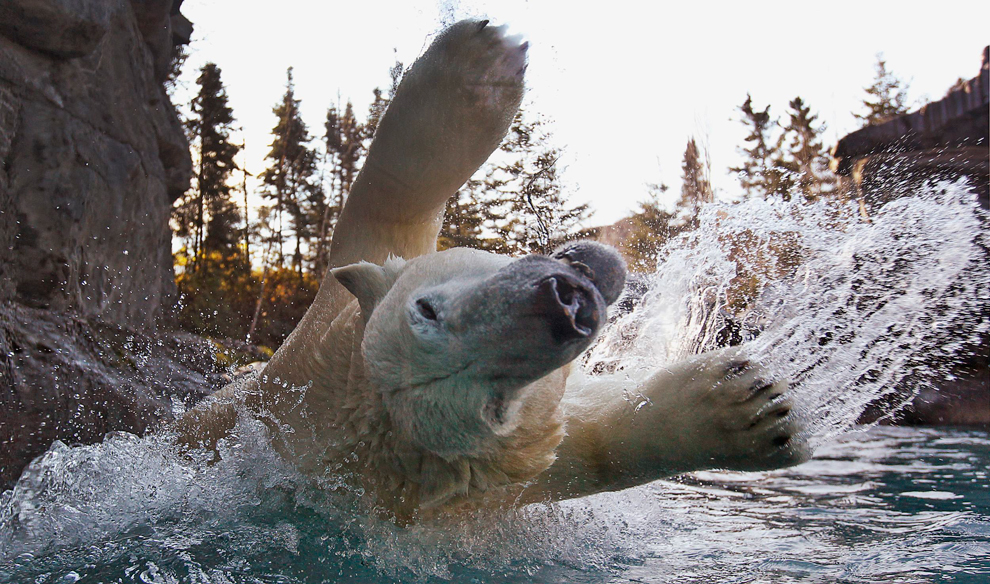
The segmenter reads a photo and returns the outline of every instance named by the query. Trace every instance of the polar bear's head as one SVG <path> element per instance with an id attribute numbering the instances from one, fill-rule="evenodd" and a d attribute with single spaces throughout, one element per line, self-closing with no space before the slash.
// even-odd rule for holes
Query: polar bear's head
<path id="1" fill-rule="evenodd" d="M 335 278 L 357 297 L 366 323 L 362 349 L 368 383 L 381 394 L 392 422 L 422 447 L 442 456 L 481 454 L 496 436 L 510 433 L 519 422 L 517 415 L 528 385 L 574 359 L 589 346 L 605 319 L 605 309 L 621 292 L 625 277 L 625 265 L 615 250 L 596 243 L 580 242 L 563 247 L 549 257 L 533 255 L 515 259 L 470 249 L 458 248 L 405 261 L 393 258 L 381 266 L 364 262 L 332 270 Z"/>

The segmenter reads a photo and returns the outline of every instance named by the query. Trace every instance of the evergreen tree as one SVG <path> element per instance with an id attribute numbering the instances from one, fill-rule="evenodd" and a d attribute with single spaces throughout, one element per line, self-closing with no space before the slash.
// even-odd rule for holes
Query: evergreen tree
<path id="1" fill-rule="evenodd" d="M 373 91 L 373 99 L 370 105 L 366 122 L 363 127 L 364 133 L 369 145 L 374 136 L 374 134 L 383 115 L 388 106 L 390 99 L 384 95 L 380 88 L 376 87 Z"/>
<path id="2" fill-rule="evenodd" d="M 713 202 L 714 194 L 709 180 L 710 168 L 707 158 L 703 157 L 693 137 L 688 140 L 682 163 L 682 186 L 681 195 L 676 205 L 678 222 L 690 228 L 696 227 L 698 223 L 698 215 L 702 206 L 707 203 Z"/>
<path id="3" fill-rule="evenodd" d="M 509 253 L 507 242 L 499 235 L 497 226 L 505 223 L 507 218 L 499 202 L 500 193 L 490 190 L 485 175 L 480 178 L 473 177 L 447 201 L 443 225 L 438 237 L 438 251 L 455 247 L 467 247 L 499 253 Z"/>
<path id="4" fill-rule="evenodd" d="M 192 117 L 186 123 L 198 160 L 195 188 L 179 201 L 172 215 L 177 235 L 186 239 L 187 269 L 194 271 L 216 251 L 225 256 L 236 250 L 239 242 L 239 225 L 242 219 L 237 203 L 233 199 L 232 189 L 228 182 L 233 171 L 237 169 L 234 159 L 240 147 L 229 140 L 234 120 L 218 66 L 207 62 L 196 82 L 200 89 L 191 104 Z"/>
<path id="5" fill-rule="evenodd" d="M 866 110 L 864 114 L 853 114 L 856 118 L 862 120 L 865 126 L 877 125 L 908 111 L 907 100 L 907 86 L 887 69 L 886 63 L 881 52 L 877 57 L 877 62 L 875 68 L 875 78 L 873 84 L 865 89 L 867 96 L 862 102 Z"/>
<path id="6" fill-rule="evenodd" d="M 236 247 L 239 240 L 238 225 L 241 220 L 239 209 L 233 198 L 233 190 L 228 183 L 236 166 L 234 159 L 241 147 L 230 142 L 230 134 L 234 120 L 225 90 L 220 78 L 220 70 L 214 63 L 206 63 L 197 82 L 201 89 L 192 103 L 193 118 L 190 124 L 199 142 L 199 171 L 197 175 L 197 183 L 208 217 L 203 245 L 204 252 L 229 250 Z"/>
<path id="7" fill-rule="evenodd" d="M 369 111 L 367 119 L 363 127 L 365 136 L 369 142 L 373 138 L 379 123 L 393 97 L 397 89 L 403 73 L 403 64 L 397 58 L 394 64 L 389 70 L 390 84 L 387 94 L 383 93 L 378 87 L 373 90 L 373 101 L 369 107 Z"/>
<path id="8" fill-rule="evenodd" d="M 174 102 L 176 90 L 181 86 L 185 85 L 179 81 L 186 61 L 189 55 L 188 45 L 181 44 L 175 46 L 173 54 L 165 80 L 163 84 L 167 95 Z"/>
<path id="9" fill-rule="evenodd" d="M 817 125 L 818 115 L 811 113 L 810 108 L 799 96 L 789 102 L 788 120 L 781 139 L 782 148 L 776 165 L 787 172 L 791 180 L 800 190 L 806 199 L 812 201 L 835 190 L 835 178 L 828 169 L 829 155 L 822 143 L 821 137 L 825 130 L 825 124 Z"/>
<path id="10" fill-rule="evenodd" d="M 656 270 L 658 254 L 663 245 L 683 229 L 686 225 L 676 220 L 676 214 L 664 210 L 660 202 L 660 196 L 668 190 L 667 184 L 649 184 L 647 200 L 640 203 L 639 209 L 632 217 L 632 231 L 623 243 L 622 250 L 631 270 L 650 274 Z"/>
<path id="11" fill-rule="evenodd" d="M 447 201 L 444 216 L 444 221 L 438 237 L 437 247 L 439 251 L 456 247 L 469 247 L 477 249 L 486 249 L 483 235 L 485 222 L 483 214 L 484 203 L 477 196 L 478 181 L 474 181 L 474 185 L 470 180 Z"/>
<path id="12" fill-rule="evenodd" d="M 238 169 L 234 158 L 242 148 L 230 141 L 234 119 L 222 81 L 220 68 L 208 62 L 202 69 L 197 81 L 199 91 L 190 104 L 191 116 L 186 125 L 197 162 L 195 186 L 178 207 L 174 222 L 182 227 L 177 234 L 186 238 L 185 253 L 177 254 L 176 284 L 181 298 L 178 308 L 179 323 L 188 330 L 201 334 L 226 337 L 241 336 L 245 327 L 251 287 L 250 261 L 241 247 L 244 221 L 231 182 L 233 172 Z"/>
<path id="13" fill-rule="evenodd" d="M 763 111 L 754 110 L 751 96 L 747 93 L 747 98 L 739 109 L 742 114 L 742 122 L 749 131 L 745 141 L 750 147 L 739 147 L 738 151 L 745 157 L 742 166 L 729 168 L 731 172 L 736 172 L 746 198 L 753 197 L 765 198 L 772 195 L 789 195 L 789 188 L 785 174 L 775 164 L 775 147 L 770 145 L 774 128 L 777 126 L 777 122 L 771 118 L 768 105 Z"/>
<path id="14" fill-rule="evenodd" d="M 274 236 L 279 265 L 284 265 L 285 224 L 288 219 L 294 238 L 294 249 L 291 264 L 301 276 L 304 262 L 303 253 L 304 242 L 313 236 L 312 214 L 308 212 L 308 206 L 322 195 L 320 187 L 315 181 L 317 157 L 315 152 L 309 145 L 311 138 L 299 112 L 299 101 L 295 97 L 291 66 L 287 71 L 287 86 L 282 101 L 272 111 L 279 120 L 272 131 L 273 137 L 270 151 L 266 157 L 270 164 L 262 173 L 261 178 L 265 188 L 264 196 L 272 201 L 272 209 L 275 214 Z"/>
<path id="15" fill-rule="evenodd" d="M 562 197 L 560 180 L 556 170 L 561 151 L 549 145 L 551 135 L 543 129 L 543 121 L 528 122 L 521 111 L 516 115 L 507 137 L 500 147 L 501 155 L 508 161 L 496 167 L 488 176 L 487 185 L 490 190 L 501 194 L 500 200 L 506 207 L 505 218 L 497 228 L 512 253 L 548 253 L 559 244 L 582 235 L 580 225 L 591 215 L 587 204 L 568 206 Z"/>
<path id="16" fill-rule="evenodd" d="M 329 167 L 329 185 L 326 189 L 326 197 L 323 203 L 312 207 L 313 223 L 316 227 L 315 263 L 317 272 L 321 273 L 325 267 L 325 261 L 333 231 L 347 195 L 360 169 L 366 150 L 364 145 L 365 127 L 356 118 L 352 104 L 349 100 L 342 115 L 335 105 L 328 108 L 324 128 L 324 168 Z"/>

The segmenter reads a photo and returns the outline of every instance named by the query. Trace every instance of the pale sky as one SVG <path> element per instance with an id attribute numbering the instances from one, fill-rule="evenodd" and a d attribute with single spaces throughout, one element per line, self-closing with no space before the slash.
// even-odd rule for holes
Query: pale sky
<path id="1" fill-rule="evenodd" d="M 750 91 L 756 107 L 771 106 L 771 115 L 784 116 L 788 101 L 799 94 L 828 125 L 826 144 L 859 127 L 851 112 L 859 111 L 864 88 L 872 82 L 877 53 L 882 52 L 890 70 L 910 84 L 910 100 L 939 99 L 959 77 L 970 79 L 978 74 L 982 48 L 990 42 L 990 2 L 774 2 L 596 2 L 576 10 L 577 3 L 539 0 L 359 2 L 222 0 L 186 0 L 181 9 L 196 27 L 177 100 L 191 99 L 199 69 L 207 60 L 219 64 L 237 122 L 244 130 L 248 171 L 260 173 L 276 119 L 271 111 L 284 93 L 286 68 L 292 66 L 303 118 L 314 136 L 321 136 L 327 107 L 350 99 L 363 118 L 375 87 L 388 87 L 388 71 L 396 57 L 409 66 L 443 25 L 465 17 L 484 17 L 524 35 L 530 43 L 525 107 L 550 119 L 555 144 L 565 150 L 561 162 L 566 194 L 574 201 L 590 203 L 595 213 L 590 225 L 608 224 L 632 212 L 646 194 L 646 183 L 662 181 L 671 186 L 671 198 L 679 193 L 681 160 L 687 139 L 693 135 L 710 143 L 715 191 L 722 197 L 732 197 L 739 187 L 725 169 L 738 163 L 736 151 L 745 134 L 736 110 Z"/>

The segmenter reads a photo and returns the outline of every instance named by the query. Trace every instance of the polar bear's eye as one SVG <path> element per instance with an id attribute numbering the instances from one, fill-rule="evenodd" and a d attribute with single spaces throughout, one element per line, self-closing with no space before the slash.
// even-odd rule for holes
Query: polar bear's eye
<path id="1" fill-rule="evenodd" d="M 438 320 L 437 314 L 435 310 L 428 300 L 422 298 L 416 301 L 416 306 L 420 314 L 426 319 L 435 321 Z"/>

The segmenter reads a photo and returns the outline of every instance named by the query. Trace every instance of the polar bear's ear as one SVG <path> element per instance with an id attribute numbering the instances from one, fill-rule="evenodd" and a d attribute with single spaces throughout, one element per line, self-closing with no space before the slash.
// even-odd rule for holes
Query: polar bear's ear
<path id="1" fill-rule="evenodd" d="M 394 283 L 405 262 L 400 258 L 390 257 L 382 267 L 368 262 L 361 262 L 329 270 L 335 279 L 357 298 L 361 309 L 363 317 L 366 323 L 376 305 L 384 298 Z"/>

